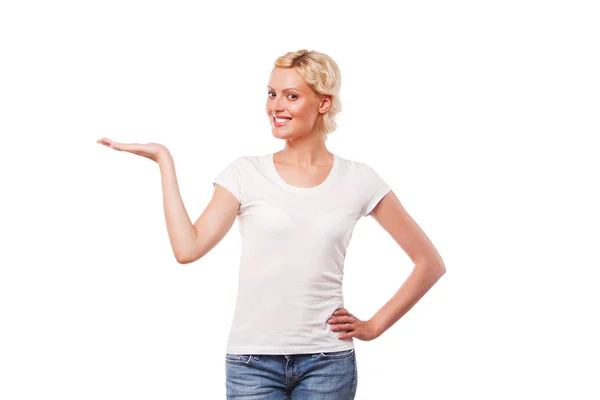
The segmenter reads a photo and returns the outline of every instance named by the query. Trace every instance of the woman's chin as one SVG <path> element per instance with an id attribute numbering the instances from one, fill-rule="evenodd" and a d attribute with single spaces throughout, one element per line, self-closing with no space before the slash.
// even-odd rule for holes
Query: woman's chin
<path id="1" fill-rule="evenodd" d="M 294 136 L 294 132 L 275 127 L 273 127 L 272 130 L 272 135 L 276 138 L 289 138 Z"/>

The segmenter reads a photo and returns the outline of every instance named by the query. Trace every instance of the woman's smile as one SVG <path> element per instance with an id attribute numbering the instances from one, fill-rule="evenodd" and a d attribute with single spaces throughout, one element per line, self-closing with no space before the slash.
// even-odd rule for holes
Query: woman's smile
<path id="1" fill-rule="evenodd" d="M 273 115 L 272 117 L 274 126 L 277 127 L 282 127 L 286 125 L 291 119 L 292 118 L 282 117 L 280 118 Z"/>

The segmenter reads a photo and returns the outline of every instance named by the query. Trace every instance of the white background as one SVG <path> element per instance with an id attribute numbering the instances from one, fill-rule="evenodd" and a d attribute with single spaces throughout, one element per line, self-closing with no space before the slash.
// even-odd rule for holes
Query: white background
<path id="1" fill-rule="evenodd" d="M 153 161 L 95 143 L 102 136 L 121 142 L 161 142 L 173 153 L 182 197 L 193 222 L 211 199 L 213 178 L 237 156 L 263 154 L 281 149 L 284 143 L 273 138 L 264 108 L 269 72 L 277 56 L 303 48 L 326 52 L 338 62 L 343 75 L 341 127 L 329 137 L 328 148 L 339 156 L 368 163 L 388 182 L 409 213 L 430 237 L 445 261 L 447 272 L 416 306 L 380 337 L 372 342 L 355 341 L 359 374 L 357 399 L 599 399 L 598 256 L 598 148 L 600 92 L 599 14 L 592 1 L 523 1 L 315 2 L 116 1 L 5 1 L 0 7 L 1 258 L 0 268 L 0 399 L 225 399 L 225 346 L 235 301 L 240 244 L 237 222 L 219 245 L 197 262 L 182 266 L 174 260 L 164 221 L 159 168 Z M 347 254 L 344 290 L 347 309 L 367 320 L 395 293 L 412 269 L 410 259 L 371 217 L 359 221 Z"/>

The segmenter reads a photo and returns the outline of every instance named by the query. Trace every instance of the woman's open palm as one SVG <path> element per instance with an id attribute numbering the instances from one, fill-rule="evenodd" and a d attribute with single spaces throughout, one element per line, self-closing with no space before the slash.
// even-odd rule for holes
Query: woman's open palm
<path id="1" fill-rule="evenodd" d="M 103 138 L 96 141 L 101 144 L 119 151 L 125 151 L 148 158 L 158 163 L 159 158 L 165 154 L 168 153 L 168 149 L 164 146 L 160 144 L 156 143 L 138 144 L 140 143 L 130 143 L 128 144 L 115 142 L 107 138 Z"/>

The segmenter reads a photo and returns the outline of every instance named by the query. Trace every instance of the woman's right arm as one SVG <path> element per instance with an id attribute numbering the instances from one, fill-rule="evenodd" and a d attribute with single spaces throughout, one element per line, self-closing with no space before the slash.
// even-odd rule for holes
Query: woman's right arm
<path id="1" fill-rule="evenodd" d="M 161 173 L 164 213 L 171 246 L 177 261 L 181 264 L 191 263 L 202 257 L 218 244 L 230 229 L 234 222 L 238 212 L 240 204 L 234 195 L 220 185 L 215 185 L 213 195 L 211 200 L 193 226 L 183 203 L 178 185 L 173 160 L 169 152 L 163 152 L 158 160 Z"/>

